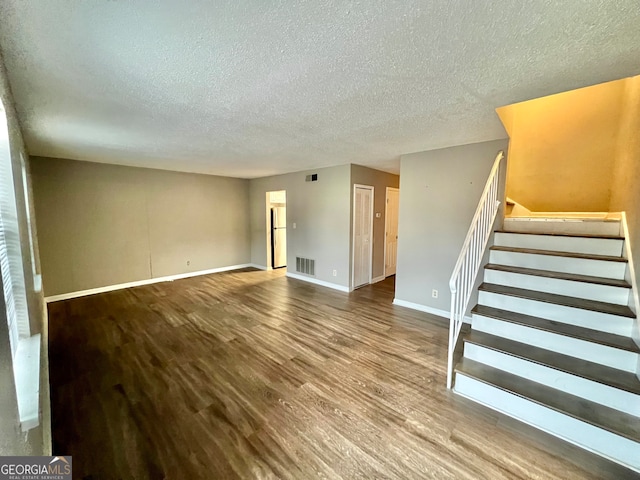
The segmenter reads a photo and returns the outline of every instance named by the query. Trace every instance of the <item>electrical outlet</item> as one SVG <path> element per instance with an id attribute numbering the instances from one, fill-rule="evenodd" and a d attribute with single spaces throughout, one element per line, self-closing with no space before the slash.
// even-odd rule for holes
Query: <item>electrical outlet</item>
<path id="1" fill-rule="evenodd" d="M 333 272 L 333 276 L 336 277 L 337 275 L 337 270 L 334 269 Z"/>
<path id="2" fill-rule="evenodd" d="M 436 289 L 432 289 L 432 298 L 438 298 L 438 290 Z"/>
<path id="3" fill-rule="evenodd" d="M 292 225 L 294 230 L 295 229 L 297 228 L 297 224 L 294 222 Z"/>
<path id="4" fill-rule="evenodd" d="M 190 260 L 187 260 L 186 265 L 189 266 L 190 266 L 190 262 L 191 264 Z"/>

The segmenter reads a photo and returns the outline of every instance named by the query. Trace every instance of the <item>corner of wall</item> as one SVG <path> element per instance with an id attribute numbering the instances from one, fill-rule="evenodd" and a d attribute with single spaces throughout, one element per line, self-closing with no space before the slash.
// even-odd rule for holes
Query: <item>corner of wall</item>
<path id="1" fill-rule="evenodd" d="M 450 307 L 449 280 L 497 153 L 501 150 L 507 151 L 508 140 L 504 139 L 411 154 L 401 157 L 398 262 L 396 281 L 396 299 L 440 311 L 448 311 Z M 504 178 L 506 174 L 506 163 L 500 173 L 502 180 L 500 198 L 504 197 Z M 440 291 L 437 300 L 431 297 L 432 288 Z"/>

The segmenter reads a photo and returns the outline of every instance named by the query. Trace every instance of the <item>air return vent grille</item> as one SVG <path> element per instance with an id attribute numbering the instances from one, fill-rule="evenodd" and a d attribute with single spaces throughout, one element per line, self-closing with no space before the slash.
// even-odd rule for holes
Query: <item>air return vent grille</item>
<path id="1" fill-rule="evenodd" d="M 310 275 L 315 275 L 315 260 L 300 257 L 296 257 L 296 271 L 302 273 Z"/>

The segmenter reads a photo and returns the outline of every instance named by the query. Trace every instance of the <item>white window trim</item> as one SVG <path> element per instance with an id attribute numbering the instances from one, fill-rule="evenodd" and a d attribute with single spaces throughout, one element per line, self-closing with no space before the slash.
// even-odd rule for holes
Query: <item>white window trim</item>
<path id="1" fill-rule="evenodd" d="M 34 290 L 37 292 L 42 292 L 42 280 L 41 276 L 37 270 L 37 264 L 35 254 L 35 250 L 31 211 L 31 193 L 29 188 L 28 175 L 25 159 L 23 153 L 20 153 L 21 171 L 25 206 L 25 210 L 28 232 L 29 248 L 34 286 Z"/>
<path id="2" fill-rule="evenodd" d="M 19 419 L 22 430 L 26 431 L 39 425 L 40 350 L 41 334 L 31 335 L 26 286 L 21 248 L 15 189 L 10 147 L 8 125 L 5 108 L 0 98 L 0 268 L 8 322 Z M 28 195 L 25 191 L 26 208 L 29 209 Z M 35 254 L 32 250 L 32 261 L 35 265 Z"/>

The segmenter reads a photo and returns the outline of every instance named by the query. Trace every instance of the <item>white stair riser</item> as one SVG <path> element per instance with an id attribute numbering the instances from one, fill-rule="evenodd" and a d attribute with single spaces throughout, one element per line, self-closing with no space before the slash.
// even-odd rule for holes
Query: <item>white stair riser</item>
<path id="1" fill-rule="evenodd" d="M 512 219 L 506 218 L 504 224 L 504 229 L 513 232 L 528 232 L 553 234 L 596 235 L 620 235 L 620 221 L 606 221 L 590 220 L 586 221 L 554 219 L 534 219 L 530 220 Z"/>
<path id="2" fill-rule="evenodd" d="M 561 438 L 574 444 L 612 460 L 636 471 L 640 472 L 640 444 L 626 438 L 601 429 L 554 410 L 474 379 L 458 372 L 455 381 L 455 392 L 484 405 Z"/>
<path id="3" fill-rule="evenodd" d="M 629 295 L 631 290 L 628 288 L 576 281 L 523 274 L 489 269 L 485 269 L 484 276 L 485 282 L 500 285 L 560 295 L 609 303 L 620 305 L 628 305 L 629 301 Z"/>
<path id="4" fill-rule="evenodd" d="M 596 382 L 549 367 L 472 343 L 465 343 L 464 350 L 464 357 L 528 379 L 548 386 L 569 393 L 623 412 L 640 417 L 640 396 L 626 391 Z"/>
<path id="5" fill-rule="evenodd" d="M 537 317 L 601 331 L 618 335 L 627 336 L 631 335 L 635 319 L 614 315 L 533 300 L 488 292 L 480 290 L 478 304 Z"/>
<path id="6" fill-rule="evenodd" d="M 625 275 L 626 263 L 621 262 L 589 259 L 514 252 L 496 250 L 492 250 L 490 254 L 490 263 L 502 265 L 575 274 L 595 276 L 613 279 L 623 280 Z"/>
<path id="7" fill-rule="evenodd" d="M 524 248 L 555 251 L 597 255 L 621 256 L 623 251 L 623 239 L 611 239 L 557 236 L 508 233 L 496 233 L 494 244 L 498 246 L 504 246 L 518 248 Z"/>
<path id="8" fill-rule="evenodd" d="M 638 354 L 596 343 L 562 335 L 509 322 L 474 314 L 472 318 L 472 326 L 474 330 L 480 331 L 537 347 L 597 363 L 629 372 L 635 373 L 638 360 Z"/>

